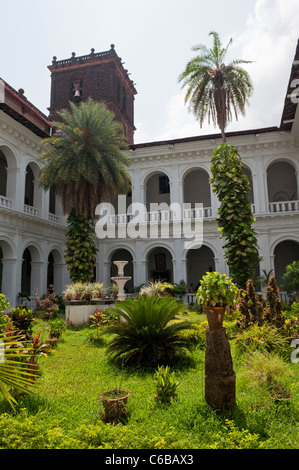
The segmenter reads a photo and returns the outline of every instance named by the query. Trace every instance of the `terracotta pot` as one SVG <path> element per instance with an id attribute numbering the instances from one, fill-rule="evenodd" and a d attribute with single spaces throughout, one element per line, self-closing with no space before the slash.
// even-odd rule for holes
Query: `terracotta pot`
<path id="1" fill-rule="evenodd" d="M 80 300 L 81 300 L 81 294 L 74 294 L 72 298 L 72 300 L 77 300 L 75 301 Z"/>
<path id="2" fill-rule="evenodd" d="M 103 420 L 106 422 L 117 422 L 126 417 L 127 411 L 127 400 L 130 394 L 131 393 L 121 390 L 113 390 L 103 393 L 100 397 L 104 407 L 105 414 Z"/>
<path id="3" fill-rule="evenodd" d="M 209 328 L 222 328 L 226 307 L 207 307 L 203 306 L 203 312 L 207 315 L 208 325 L 209 323 Z"/>

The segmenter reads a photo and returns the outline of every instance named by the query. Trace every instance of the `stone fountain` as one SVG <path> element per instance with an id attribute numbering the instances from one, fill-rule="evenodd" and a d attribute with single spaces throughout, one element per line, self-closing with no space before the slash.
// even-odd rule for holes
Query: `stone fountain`
<path id="1" fill-rule="evenodd" d="M 114 277 L 111 277 L 111 280 L 115 282 L 117 284 L 118 288 L 118 295 L 117 300 L 121 301 L 125 300 L 126 296 L 124 292 L 124 287 L 127 281 L 128 281 L 132 278 L 129 276 L 124 276 L 124 268 L 127 263 L 128 265 L 128 261 L 114 261 L 113 263 L 117 266 L 118 270 L 118 275 Z"/>

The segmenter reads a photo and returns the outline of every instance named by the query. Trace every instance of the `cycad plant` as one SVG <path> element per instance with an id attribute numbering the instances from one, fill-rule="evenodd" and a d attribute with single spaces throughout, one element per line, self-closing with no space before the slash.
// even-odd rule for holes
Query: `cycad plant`
<path id="1" fill-rule="evenodd" d="M 176 359 L 183 356 L 187 350 L 191 350 L 192 346 L 186 337 L 183 336 L 183 331 L 192 329 L 192 325 L 187 321 L 178 321 L 176 317 L 184 310 L 184 304 L 170 297 L 166 296 L 161 297 L 155 296 L 141 296 L 136 300 L 129 298 L 116 304 L 116 308 L 110 310 L 113 314 L 118 316 L 119 322 L 109 327 L 105 330 L 105 334 L 113 334 L 114 336 L 108 344 L 107 351 L 114 359 L 121 358 L 124 364 L 144 365 L 153 366 L 164 364 L 170 364 Z"/>
<path id="2" fill-rule="evenodd" d="M 91 281 L 95 258 L 95 246 L 90 227 L 94 218 L 97 205 L 103 202 L 112 202 L 117 194 L 126 194 L 130 187 L 130 178 L 127 169 L 129 165 L 129 159 L 123 151 L 128 148 L 121 124 L 115 120 L 115 116 L 104 103 L 100 103 L 89 98 L 77 106 L 70 102 L 71 111 L 63 110 L 59 113 L 62 121 L 52 123 L 56 128 L 55 134 L 42 142 L 47 146 L 41 156 L 42 168 L 40 178 L 40 185 L 45 189 L 52 188 L 61 199 L 64 213 L 69 215 L 70 232 L 68 234 L 66 257 L 72 280 Z M 85 224 L 84 243 L 80 240 L 80 249 L 76 243 L 76 236 L 84 231 Z"/>

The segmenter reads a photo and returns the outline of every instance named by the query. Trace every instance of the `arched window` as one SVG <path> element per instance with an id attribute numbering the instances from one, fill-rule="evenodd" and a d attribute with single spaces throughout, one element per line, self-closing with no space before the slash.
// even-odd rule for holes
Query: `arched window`
<path id="1" fill-rule="evenodd" d="M 189 171 L 184 178 L 184 203 L 190 203 L 192 208 L 197 203 L 203 204 L 203 207 L 211 207 L 211 192 L 208 173 L 202 169 L 194 169 Z"/>
<path id="2" fill-rule="evenodd" d="M 29 206 L 34 206 L 34 174 L 32 169 L 29 164 L 28 166 L 27 164 L 26 173 L 25 188 L 25 192 L 24 203 Z"/>
<path id="3" fill-rule="evenodd" d="M 5 156 L 3 152 L 0 149 L 0 195 L 6 197 L 7 193 L 7 161 Z"/>
<path id="4" fill-rule="evenodd" d="M 296 176 L 295 168 L 289 162 L 283 161 L 279 161 L 271 164 L 268 169 L 267 173 L 268 195 L 269 202 L 291 201 L 298 200 L 298 192 Z"/>

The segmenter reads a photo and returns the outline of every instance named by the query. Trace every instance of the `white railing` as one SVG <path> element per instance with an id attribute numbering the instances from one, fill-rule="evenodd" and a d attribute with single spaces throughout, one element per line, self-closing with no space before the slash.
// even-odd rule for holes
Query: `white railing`
<path id="1" fill-rule="evenodd" d="M 299 201 L 280 201 L 278 202 L 273 202 L 269 203 L 269 209 L 270 213 L 277 213 L 294 212 L 299 211 Z"/>
<path id="2" fill-rule="evenodd" d="M 184 210 L 184 219 L 196 219 L 203 218 L 203 219 L 212 217 L 212 208 L 208 207 L 204 207 L 202 208 L 198 208 L 188 209 Z"/>
<path id="3" fill-rule="evenodd" d="M 34 296 L 30 296 L 29 299 L 25 297 L 20 297 L 20 304 L 29 309 L 30 309 L 34 310 L 36 306 L 36 298 Z"/>
<path id="4" fill-rule="evenodd" d="M 60 224 L 62 223 L 62 221 L 61 217 L 58 216 L 54 214 L 50 213 L 49 212 L 48 218 L 50 222 L 52 222 Z"/>
<path id="5" fill-rule="evenodd" d="M 176 214 L 171 210 L 165 210 L 167 211 L 160 210 L 162 211 L 145 212 L 143 218 L 143 215 L 136 216 L 137 218 L 140 217 L 145 222 L 171 222 L 181 220 L 177 218 Z M 206 207 L 208 208 L 192 209 L 188 209 L 183 211 L 183 220 L 192 220 L 202 218 L 212 218 L 212 208 Z M 126 224 L 135 218 L 135 215 L 129 214 L 113 214 L 108 216 L 108 225 Z"/>
<path id="6" fill-rule="evenodd" d="M 0 206 L 2 206 L 8 208 L 12 208 L 13 206 L 13 201 L 10 199 L 3 196 L 0 196 Z"/>
<path id="7" fill-rule="evenodd" d="M 24 207 L 24 213 L 28 214 L 32 216 L 37 217 L 39 216 L 39 209 L 33 207 L 25 204 Z"/>

